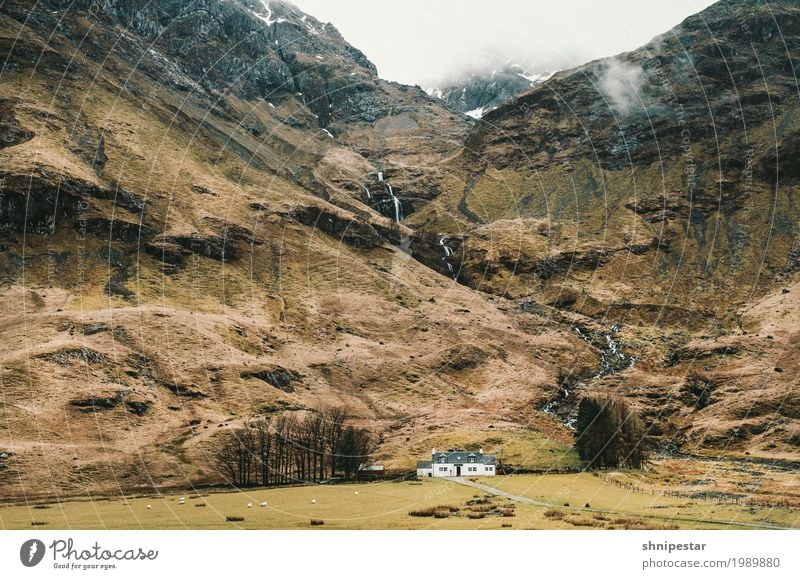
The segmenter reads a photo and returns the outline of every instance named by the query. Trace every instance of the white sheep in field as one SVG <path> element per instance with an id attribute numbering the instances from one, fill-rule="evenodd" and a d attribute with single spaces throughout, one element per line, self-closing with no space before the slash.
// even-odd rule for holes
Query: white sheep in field
<path id="1" fill-rule="evenodd" d="M 312 499 L 311 503 L 314 504 L 316 504 L 316 499 Z"/>
<path id="2" fill-rule="evenodd" d="M 248 503 L 247 506 L 248 510 L 250 507 L 251 509 L 253 505 L 251 504 L 253 503 Z"/>
<path id="3" fill-rule="evenodd" d="M 152 506 L 148 504 L 146 507 L 149 511 L 150 510 L 152 509 Z"/>
<path id="4" fill-rule="evenodd" d="M 357 491 L 355 491 L 354 494 L 357 495 L 360 493 Z"/>
<path id="5" fill-rule="evenodd" d="M 266 507 L 268 503 L 265 501 L 263 502 L 261 502 L 260 505 L 262 507 Z"/>

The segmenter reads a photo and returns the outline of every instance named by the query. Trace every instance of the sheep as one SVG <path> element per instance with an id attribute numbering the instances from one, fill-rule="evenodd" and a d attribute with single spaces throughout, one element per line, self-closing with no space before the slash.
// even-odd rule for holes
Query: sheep
<path id="1" fill-rule="evenodd" d="M 360 492 L 356 491 L 355 490 L 354 495 L 358 495 L 359 493 Z"/>
<path id="2" fill-rule="evenodd" d="M 316 504 L 316 499 L 312 499 L 311 503 L 314 504 Z"/>
<path id="3" fill-rule="evenodd" d="M 247 506 L 248 510 L 250 507 L 251 509 L 253 505 L 251 504 L 253 503 L 248 503 Z"/>
<path id="4" fill-rule="evenodd" d="M 149 503 L 146 507 L 146 509 L 151 510 L 152 508 L 152 507 Z"/>
<path id="5" fill-rule="evenodd" d="M 260 505 L 261 507 L 265 507 L 267 506 L 267 502 L 265 501 L 263 502 L 261 502 Z"/>

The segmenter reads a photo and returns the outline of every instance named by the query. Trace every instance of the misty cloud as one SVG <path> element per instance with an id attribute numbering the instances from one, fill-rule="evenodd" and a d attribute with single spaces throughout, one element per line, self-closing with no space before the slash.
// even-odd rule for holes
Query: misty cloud
<path id="1" fill-rule="evenodd" d="M 377 67 L 381 78 L 429 87 L 466 74 L 500 68 L 514 62 L 532 73 L 576 67 L 595 59 L 614 55 L 640 46 L 676 25 L 686 17 L 712 4 L 714 0 L 672 0 L 668 2 L 642 2 L 638 0 L 615 0 L 611 3 L 588 0 L 508 0 L 492 3 L 481 0 L 397 0 L 390 3 L 372 0 L 293 0 L 298 7 L 322 21 L 331 21 L 348 42 L 362 50 Z"/>
<path id="2" fill-rule="evenodd" d="M 639 104 L 642 84 L 645 77 L 645 72 L 641 66 L 631 64 L 612 58 L 605 61 L 600 67 L 598 74 L 600 88 L 610 103 L 618 113 L 625 114 Z"/>

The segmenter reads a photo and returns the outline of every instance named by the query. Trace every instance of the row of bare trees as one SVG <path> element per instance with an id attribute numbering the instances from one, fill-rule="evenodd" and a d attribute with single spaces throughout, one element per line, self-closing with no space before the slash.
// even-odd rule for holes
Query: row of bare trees
<path id="1" fill-rule="evenodd" d="M 375 440 L 369 431 L 352 425 L 346 411 L 339 407 L 325 407 L 308 413 L 299 419 L 296 415 L 281 415 L 275 418 L 260 418 L 246 423 L 243 427 L 225 435 L 225 439 L 217 454 L 217 462 L 220 469 L 234 486 L 259 486 L 282 485 L 308 481 L 319 481 L 341 475 L 348 479 L 358 478 L 360 466 L 367 464 L 375 447 Z"/>

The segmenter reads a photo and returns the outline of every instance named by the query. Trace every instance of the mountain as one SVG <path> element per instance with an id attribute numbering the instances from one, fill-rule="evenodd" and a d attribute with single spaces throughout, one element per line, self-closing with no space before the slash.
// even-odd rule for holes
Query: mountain
<path id="1" fill-rule="evenodd" d="M 355 420 L 380 435 L 379 459 L 392 466 L 413 466 L 412 444 L 428 450 L 430 437 L 465 429 L 499 441 L 525 434 L 532 423 L 566 442 L 568 435 L 555 420 L 537 412 L 564 365 L 591 370 L 598 356 L 575 335 L 544 318 L 517 323 L 514 307 L 463 286 L 409 256 L 409 245 L 425 248 L 447 272 L 439 237 L 418 238 L 399 220 L 436 196 L 447 175 L 440 166 L 459 152 L 471 122 L 415 88 L 382 81 L 363 54 L 345 42 L 332 25 L 320 23 L 287 3 L 209 0 L 195 2 L 115 0 L 105 2 L 48 0 L 41 2 L 4 2 L 0 11 L 0 41 L 5 64 L 0 80 L 0 185 L 0 386 L 2 393 L 0 488 L 4 497 L 56 496 L 222 482 L 213 456 L 220 436 L 256 416 L 301 412 L 328 404 L 344 405 Z"/>
<path id="2" fill-rule="evenodd" d="M 797 71 L 800 46 L 800 8 L 796 3 L 722 0 L 637 50 L 562 72 L 488 114 L 470 133 L 463 154 L 451 163 L 453 188 L 406 222 L 409 226 L 447 233 L 458 281 L 478 290 L 515 299 L 535 311 L 542 304 L 616 324 L 636 363 L 624 371 L 596 379 L 588 389 L 624 395 L 647 413 L 655 429 L 687 447 L 797 454 L 800 401 L 793 385 L 798 359 L 794 346 L 800 335 L 786 318 L 797 288 L 800 209 L 794 197 L 798 182 L 796 151 L 800 143 Z"/>
<path id="3" fill-rule="evenodd" d="M 0 80 L 0 447 L 0 486 L 3 498 L 125 492 L 224 482 L 214 458 L 220 437 L 255 417 L 310 412 L 322 405 L 340 405 L 380 440 L 376 461 L 404 470 L 433 446 L 467 443 L 498 448 L 513 442 L 522 457 L 571 445 L 576 401 L 586 393 L 622 395 L 641 412 L 659 450 L 797 459 L 800 400 L 795 385 L 798 368 L 798 209 L 795 203 L 798 87 L 795 74 L 800 42 L 800 11 L 795 2 L 722 1 L 635 51 L 559 73 L 475 121 L 418 89 L 381 80 L 369 60 L 336 31 L 285 2 L 240 0 L 44 0 L 34 4 L 14 0 L 0 4 L 0 37 L 4 66 Z"/>
<path id="4" fill-rule="evenodd" d="M 474 118 L 479 119 L 485 114 L 535 86 L 550 77 L 552 73 L 548 72 L 533 74 L 516 64 L 510 64 L 498 69 L 489 71 L 473 73 L 446 84 L 444 88 L 432 88 L 427 90 L 428 94 L 439 98 L 450 108 L 464 113 Z"/>

